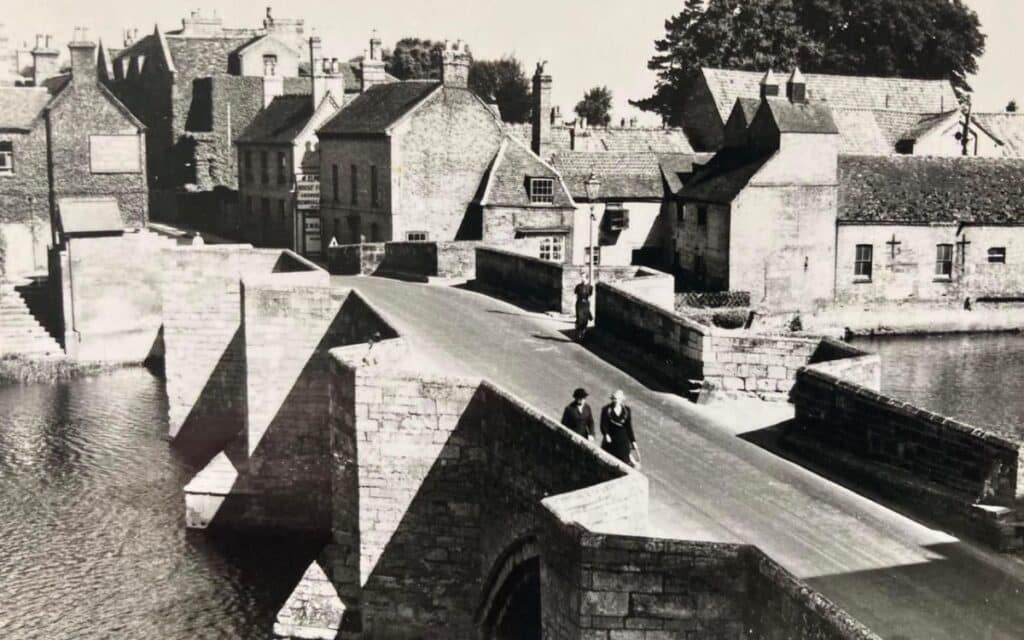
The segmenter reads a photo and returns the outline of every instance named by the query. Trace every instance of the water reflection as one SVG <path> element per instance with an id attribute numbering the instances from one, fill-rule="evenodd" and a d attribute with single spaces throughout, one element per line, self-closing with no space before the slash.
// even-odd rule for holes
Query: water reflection
<path id="1" fill-rule="evenodd" d="M 184 530 L 182 487 L 194 471 L 172 452 L 166 440 L 166 402 L 162 381 L 143 369 L 131 369 L 63 384 L 0 388 L 0 638 L 124 638 L 268 638 L 274 616 L 319 545 L 315 542 L 286 539 L 259 539 L 189 534 Z"/>
<path id="2" fill-rule="evenodd" d="M 1024 438 L 1024 355 L 1024 334 L 1016 333 L 990 334 L 857 338 L 854 344 L 882 354 L 882 386 L 885 393 L 914 403 L 920 406 L 1014 438 Z"/>

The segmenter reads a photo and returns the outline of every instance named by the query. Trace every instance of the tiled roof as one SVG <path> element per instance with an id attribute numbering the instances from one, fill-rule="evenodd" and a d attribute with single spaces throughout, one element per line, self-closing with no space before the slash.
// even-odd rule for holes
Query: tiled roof
<path id="1" fill-rule="evenodd" d="M 903 223 L 907 224 L 958 223 L 1024 224 L 1024 160 L 957 157 L 892 156 L 887 157 L 839 156 L 839 220 L 848 223 Z"/>
<path id="2" fill-rule="evenodd" d="M 838 130 L 832 117 L 831 110 L 823 105 L 812 103 L 794 103 L 784 98 L 769 98 L 765 102 L 772 114 L 776 125 L 781 133 L 837 134 Z"/>
<path id="3" fill-rule="evenodd" d="M 808 99 L 813 102 L 823 101 L 834 107 L 872 109 L 885 109 L 923 114 L 943 112 L 956 107 L 958 103 L 950 82 L 943 80 L 929 80 L 851 76 L 804 73 Z M 760 96 L 760 82 L 764 72 L 704 68 L 702 71 L 724 124 L 736 100 L 741 97 L 755 98 Z M 780 93 L 785 94 L 785 74 L 779 74 Z"/>
<path id="4" fill-rule="evenodd" d="M 339 114 L 329 121 L 319 130 L 317 134 L 367 134 L 382 133 L 434 91 L 442 86 L 436 81 L 406 81 L 375 85 L 351 102 Z"/>
<path id="5" fill-rule="evenodd" d="M 773 153 L 767 152 L 758 154 L 744 148 L 726 148 L 719 151 L 705 166 L 695 167 L 693 176 L 678 195 L 684 199 L 705 202 L 728 204 L 734 199 L 763 165 L 769 160 Z"/>
<path id="6" fill-rule="evenodd" d="M 644 127 L 589 127 L 585 129 L 576 129 L 575 151 L 587 151 L 677 153 L 694 153 L 690 143 L 682 129 L 678 128 Z M 552 153 L 567 152 L 573 150 L 573 126 L 557 125 L 552 127 L 550 146 Z M 505 124 L 508 132 L 522 142 L 528 145 L 532 144 L 532 125 L 528 124 Z"/>
<path id="7" fill-rule="evenodd" d="M 648 152 L 630 153 L 598 152 L 560 152 L 552 158 L 551 164 L 562 176 L 573 198 L 577 200 L 587 200 L 585 183 L 592 174 L 601 181 L 600 199 L 632 200 L 641 199 L 662 199 L 665 194 L 665 185 L 662 170 L 663 161 L 675 171 L 685 167 L 684 172 L 688 172 L 695 158 L 694 154 L 657 154 Z"/>
<path id="8" fill-rule="evenodd" d="M 342 62 L 340 65 L 340 74 L 343 78 L 346 94 L 357 93 L 361 93 L 362 71 L 358 62 Z M 299 63 L 299 75 L 308 83 L 309 71 L 309 61 Z M 399 79 L 387 73 L 385 75 L 385 82 L 399 82 Z"/>
<path id="9" fill-rule="evenodd" d="M 550 206 L 556 208 L 571 208 L 575 206 L 572 198 L 558 172 L 536 155 L 525 145 L 516 139 L 506 136 L 497 153 L 486 178 L 487 182 L 481 202 L 482 205 L 519 207 L 531 205 L 528 189 L 528 178 L 552 178 L 555 182 L 553 201 Z"/>
<path id="10" fill-rule="evenodd" d="M 203 77 L 228 73 L 229 69 L 229 58 L 231 53 L 250 40 L 250 37 L 185 37 L 168 34 L 166 40 L 174 67 L 183 77 L 190 78 Z"/>
<path id="11" fill-rule="evenodd" d="M 29 87 L 0 87 L 0 131 L 27 131 L 31 130 L 36 119 L 51 100 L 52 96 L 45 88 Z"/>
<path id="12" fill-rule="evenodd" d="M 975 123 L 1003 143 L 1001 149 L 1004 156 L 1018 158 L 1024 157 L 1024 114 L 1014 113 L 974 113 L 971 118 Z"/>
<path id="13" fill-rule="evenodd" d="M 302 130 L 313 114 L 313 107 L 311 95 L 279 95 L 264 109 L 259 112 L 240 136 L 235 140 L 239 143 L 291 143 Z"/>
<path id="14" fill-rule="evenodd" d="M 840 133 L 839 146 L 839 152 L 846 154 L 879 155 L 887 155 L 895 152 L 895 143 L 879 124 L 875 110 L 865 109 L 852 109 L 832 108 L 832 115 Z"/>

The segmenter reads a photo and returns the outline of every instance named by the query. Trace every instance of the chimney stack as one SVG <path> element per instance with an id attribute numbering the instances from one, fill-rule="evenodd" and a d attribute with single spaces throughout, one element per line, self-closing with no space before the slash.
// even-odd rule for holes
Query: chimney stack
<path id="1" fill-rule="evenodd" d="M 762 100 L 769 97 L 775 97 L 779 96 L 779 85 L 773 72 L 770 68 L 760 82 L 760 96 Z"/>
<path id="2" fill-rule="evenodd" d="M 468 88 L 468 80 L 469 68 L 472 60 L 469 47 L 460 40 L 452 44 L 446 41 L 442 56 L 442 83 L 447 87 Z"/>
<path id="3" fill-rule="evenodd" d="M 274 98 L 284 94 L 284 76 L 275 75 L 273 76 L 263 76 L 263 109 L 267 108 Z"/>
<path id="4" fill-rule="evenodd" d="M 312 87 L 312 97 L 314 109 L 319 107 L 328 94 L 332 94 L 338 105 L 343 105 L 345 93 L 344 77 L 341 73 L 340 65 L 336 58 L 329 59 L 322 57 L 321 42 L 319 36 L 314 36 L 309 39 L 310 59 L 310 72 Z"/>
<path id="5" fill-rule="evenodd" d="M 793 104 L 804 104 L 807 102 L 806 89 L 806 83 L 804 78 L 798 68 L 794 69 L 788 80 L 786 85 L 787 97 Z"/>
<path id="6" fill-rule="evenodd" d="M 365 92 L 374 85 L 381 84 L 386 81 L 385 65 L 382 58 L 382 52 L 381 41 L 374 30 L 369 43 L 370 47 L 368 53 L 363 58 L 360 65 L 361 75 L 361 92 Z"/>
<path id="7" fill-rule="evenodd" d="M 560 125 L 562 117 L 561 113 L 560 106 L 556 105 L 551 110 L 551 122 L 552 126 Z"/>
<path id="8" fill-rule="evenodd" d="M 31 53 L 33 60 L 33 82 L 36 86 L 40 86 L 44 81 L 59 74 L 59 51 L 50 46 L 51 35 L 36 34 L 36 44 Z"/>
<path id="9" fill-rule="evenodd" d="M 70 52 L 72 78 L 77 81 L 89 80 L 96 81 L 97 75 L 96 44 L 88 39 L 87 29 L 83 28 L 75 28 L 73 41 L 68 45 Z"/>
<path id="10" fill-rule="evenodd" d="M 548 115 L 553 113 L 551 105 L 552 77 L 545 72 L 546 60 L 537 64 L 533 80 L 533 104 L 532 127 L 532 141 L 531 148 L 539 157 L 546 158 L 547 153 L 551 146 L 552 128 L 552 122 L 553 118 Z"/>

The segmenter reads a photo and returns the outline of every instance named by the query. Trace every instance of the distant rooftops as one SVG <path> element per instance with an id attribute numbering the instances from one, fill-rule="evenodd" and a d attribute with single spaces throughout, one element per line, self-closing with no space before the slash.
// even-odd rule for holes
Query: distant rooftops
<path id="1" fill-rule="evenodd" d="M 350 103 L 337 115 L 317 131 L 322 136 L 353 134 L 383 134 L 402 117 L 432 93 L 442 87 L 441 82 L 432 81 L 408 81 L 376 85 L 370 88 Z"/>

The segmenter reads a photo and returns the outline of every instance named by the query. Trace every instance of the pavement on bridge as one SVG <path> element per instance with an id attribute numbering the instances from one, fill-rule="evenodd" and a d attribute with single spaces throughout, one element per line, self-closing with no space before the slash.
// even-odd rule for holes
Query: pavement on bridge
<path id="1" fill-rule="evenodd" d="M 998 640 L 1024 638 L 1024 562 L 998 554 L 903 516 L 778 456 L 740 436 L 741 432 L 763 428 L 792 415 L 786 405 L 742 403 L 723 408 L 706 408 L 648 387 L 564 336 L 571 325 L 564 320 L 530 312 L 471 291 L 368 277 L 333 277 L 335 286 L 356 288 L 387 315 L 416 347 L 410 356 L 423 368 L 487 378 L 556 419 L 576 386 L 589 390 L 593 404 L 600 406 L 614 389 L 622 388 L 632 409 L 645 474 L 650 478 L 653 533 L 657 535 L 754 544 L 887 639 Z"/>

